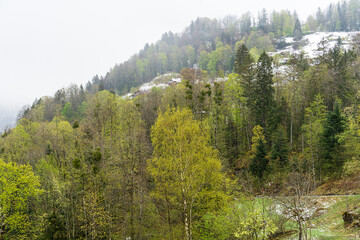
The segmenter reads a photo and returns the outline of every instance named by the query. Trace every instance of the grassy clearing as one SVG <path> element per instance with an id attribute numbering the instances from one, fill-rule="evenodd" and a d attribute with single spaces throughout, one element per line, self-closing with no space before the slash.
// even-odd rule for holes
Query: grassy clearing
<path id="1" fill-rule="evenodd" d="M 308 198 L 309 206 L 314 209 L 317 214 L 313 214 L 314 217 L 310 217 L 306 222 L 307 228 L 307 239 L 321 239 L 325 240 L 338 239 L 336 240 L 360 239 L 360 229 L 353 229 L 344 226 L 342 215 L 345 211 L 360 207 L 360 195 L 355 195 L 353 196 L 333 196 L 311 197 Z M 259 206 L 266 204 L 269 212 L 273 215 L 272 220 L 273 218 L 278 225 L 282 224 L 282 230 L 288 232 L 292 230 L 298 230 L 298 225 L 292 217 L 287 222 L 286 220 L 288 216 L 279 214 L 278 206 L 275 199 L 263 199 L 261 198 L 257 200 Z M 291 240 L 294 239 L 298 239 L 297 231 L 289 236 L 284 236 L 275 239 Z"/>
<path id="2" fill-rule="evenodd" d="M 315 239 L 359 239 L 359 230 L 351 229 L 344 226 L 344 222 L 342 216 L 345 211 L 360 207 L 360 194 L 355 196 L 349 196 L 327 197 L 321 197 L 323 202 L 330 202 L 329 206 L 324 214 L 312 220 L 312 222 L 316 227 L 312 232 Z"/>

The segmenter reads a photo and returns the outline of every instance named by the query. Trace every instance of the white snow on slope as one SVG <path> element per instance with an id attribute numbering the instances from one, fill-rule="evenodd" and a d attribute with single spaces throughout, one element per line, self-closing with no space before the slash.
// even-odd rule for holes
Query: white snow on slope
<path id="1" fill-rule="evenodd" d="M 286 37 L 282 40 L 291 45 L 270 54 L 270 55 L 274 55 L 280 53 L 298 54 L 303 51 L 306 57 L 313 58 L 317 57 L 321 53 L 317 50 L 320 43 L 323 39 L 327 41 L 326 45 L 327 49 L 333 48 L 337 42 L 339 37 L 342 41 L 342 47 L 345 49 L 351 49 L 351 43 L 352 39 L 355 35 L 360 34 L 360 32 L 318 32 L 313 34 L 305 35 L 301 40 L 299 49 L 294 49 L 293 45 L 295 42 L 292 37 Z"/>
<path id="2" fill-rule="evenodd" d="M 153 87 L 164 89 L 168 87 L 173 83 L 180 83 L 181 81 L 180 75 L 175 73 L 167 73 L 160 76 L 156 77 L 150 82 L 142 84 L 136 92 L 131 92 L 127 94 L 122 96 L 123 99 L 128 98 L 132 98 L 136 96 L 136 95 L 143 94 L 150 91 Z"/>
<path id="3" fill-rule="evenodd" d="M 163 89 L 169 86 L 168 84 L 160 83 L 161 84 L 156 84 L 152 82 L 148 82 L 150 83 L 146 83 L 142 85 L 141 85 L 139 90 L 142 91 L 148 91 L 152 89 L 154 87 L 161 88 Z"/>

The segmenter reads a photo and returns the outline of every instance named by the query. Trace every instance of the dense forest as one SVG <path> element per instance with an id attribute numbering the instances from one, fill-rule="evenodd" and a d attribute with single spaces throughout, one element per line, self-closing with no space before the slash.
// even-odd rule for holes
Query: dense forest
<path id="1" fill-rule="evenodd" d="M 291 36 L 300 41 L 305 33 L 317 31 L 355 31 L 360 29 L 360 1 L 352 0 L 320 9 L 302 25 L 295 12 L 284 11 L 268 13 L 264 9 L 256 19 L 249 13 L 239 17 L 229 16 L 219 20 L 200 18 L 193 22 L 181 34 L 165 33 L 157 43 L 149 45 L 125 62 L 116 66 L 103 77 L 96 76 L 85 87 L 73 85 L 65 89 L 58 90 L 54 96 L 41 98 L 20 112 L 16 127 L 3 133 L 0 142 L 0 239 L 263 239 L 280 235 L 290 229 L 286 222 L 294 221 L 299 239 L 306 239 L 308 220 L 305 216 L 303 197 L 326 184 L 348 180 L 359 181 L 360 161 L 360 59 L 359 36 L 355 36 L 351 50 L 341 48 L 341 40 L 332 48 L 319 45 L 320 55 L 312 60 L 303 54 L 291 54 L 285 62 L 285 71 L 275 73 L 274 68 L 278 67 L 279 57 L 267 54 L 285 43 L 282 37 Z M 132 98 L 121 97 L 129 90 L 169 72 L 180 73 L 182 81 L 164 89 L 154 87 L 149 91 Z M 292 200 L 281 202 L 293 212 L 288 216 L 284 216 L 254 200 L 258 195 L 272 197 L 289 196 Z"/>
<path id="2" fill-rule="evenodd" d="M 116 65 L 104 76 L 95 75 L 86 87 L 88 91 L 95 92 L 100 89 L 112 89 L 118 94 L 124 94 L 141 83 L 148 82 L 158 75 L 168 72 L 179 72 L 184 68 L 192 68 L 196 66 L 214 76 L 222 76 L 231 73 L 233 69 L 236 49 L 241 44 L 245 44 L 256 60 L 263 51 L 272 51 L 276 48 L 284 46 L 284 42 L 280 41 L 281 37 L 294 36 L 301 37 L 302 33 L 321 31 L 360 31 L 360 1 L 352 0 L 329 5 L 325 10 L 318 9 L 314 14 L 309 16 L 301 28 L 301 26 L 297 13 L 285 10 L 268 13 L 264 8 L 256 17 L 248 12 L 239 17 L 235 16 L 227 16 L 222 19 L 199 18 L 194 21 L 180 34 L 170 32 L 164 33 L 160 40 L 154 44 L 147 44 L 139 53 L 134 55 L 126 62 Z"/>

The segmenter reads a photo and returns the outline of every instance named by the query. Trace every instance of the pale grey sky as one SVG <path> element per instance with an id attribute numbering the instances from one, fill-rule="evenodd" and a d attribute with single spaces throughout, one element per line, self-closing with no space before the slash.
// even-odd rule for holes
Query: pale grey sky
<path id="1" fill-rule="evenodd" d="M 199 17 L 219 18 L 229 14 L 240 15 L 248 10 L 255 15 L 263 8 L 274 10 L 287 9 L 291 11 L 296 10 L 303 22 L 308 14 L 315 12 L 318 7 L 324 8 L 333 1 L 326 0 L 301 0 L 295 1 L 275 0 L 271 1 L 267 0 L 197 0 L 132 0 L 128 1 L 112 0 L 0 0 L 0 116 L 3 109 L 13 109 L 17 111 L 25 104 L 31 104 L 34 99 L 46 95 L 53 95 L 57 89 L 68 86 L 72 83 L 84 84 L 96 74 L 103 75 L 114 65 L 127 59 L 133 54 L 137 52 L 148 42 L 154 42 L 160 38 L 162 33 L 167 31 L 180 32 L 193 20 Z"/>

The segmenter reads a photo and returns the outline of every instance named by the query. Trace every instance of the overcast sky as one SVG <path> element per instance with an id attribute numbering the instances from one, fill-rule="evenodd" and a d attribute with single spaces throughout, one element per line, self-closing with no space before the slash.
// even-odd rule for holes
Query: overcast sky
<path id="1" fill-rule="evenodd" d="M 170 30 L 174 32 L 181 32 L 190 22 L 198 17 L 220 18 L 228 14 L 240 15 L 248 10 L 256 15 L 263 8 L 270 10 L 287 9 L 291 11 L 296 10 L 303 22 L 307 15 L 316 11 L 317 7 L 324 8 L 333 1 L 325 0 L 300 0 L 296 1 L 284 0 L 245 0 L 181 0 L 177 1 L 167 0 L 132 0 L 128 1 L 112 0 L 0 0 L 0 116 L 5 108 L 18 110 L 21 106 L 32 103 L 34 99 L 46 95 L 53 95 L 57 89 L 68 86 L 72 83 L 84 84 L 97 74 L 103 75 L 116 63 L 122 62 L 141 49 L 147 42 L 152 43 L 159 39 L 162 33 Z"/>

